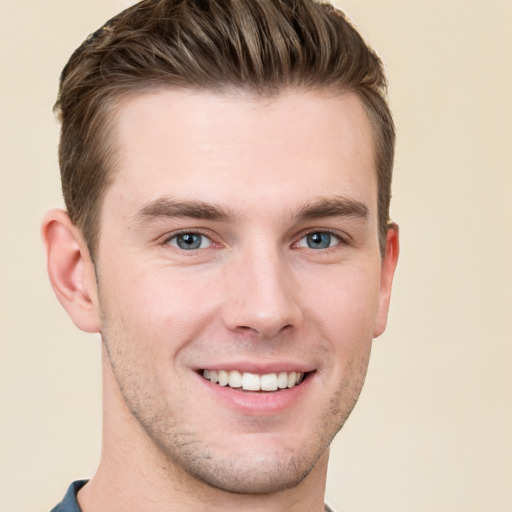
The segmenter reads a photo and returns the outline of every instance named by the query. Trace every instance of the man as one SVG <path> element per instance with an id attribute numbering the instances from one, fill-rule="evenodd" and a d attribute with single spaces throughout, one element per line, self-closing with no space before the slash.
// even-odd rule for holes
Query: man
<path id="1" fill-rule="evenodd" d="M 329 445 L 355 405 L 364 381 L 372 340 L 385 329 L 392 279 L 398 256 L 398 230 L 388 217 L 395 131 L 385 98 L 385 80 L 381 63 L 339 10 L 310 0 L 144 0 L 107 22 L 74 53 L 63 72 L 57 108 L 62 122 L 60 166 L 67 211 L 50 211 L 43 223 L 50 279 L 56 295 L 76 325 L 84 331 L 101 333 L 104 395 L 103 448 L 97 474 L 88 482 L 75 482 L 55 512 L 213 510 L 322 511 Z"/>

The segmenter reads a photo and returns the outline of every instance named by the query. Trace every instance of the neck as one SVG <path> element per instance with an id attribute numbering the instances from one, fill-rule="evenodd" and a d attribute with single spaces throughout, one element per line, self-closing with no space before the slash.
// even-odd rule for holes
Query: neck
<path id="1" fill-rule="evenodd" d="M 282 512 L 322 512 L 327 468 L 328 450 L 324 453 L 308 475 L 297 486 L 270 494 L 237 494 L 215 488 L 192 476 L 154 445 L 126 406 L 104 357 L 104 408 L 103 447 L 99 466 L 95 475 L 86 486 L 81 489 L 78 496 L 80 506 L 83 512 L 97 512 L 101 510 L 112 512 L 151 512 L 155 510 L 189 512 L 208 508 L 208 512 L 242 512 L 249 511 Z"/>

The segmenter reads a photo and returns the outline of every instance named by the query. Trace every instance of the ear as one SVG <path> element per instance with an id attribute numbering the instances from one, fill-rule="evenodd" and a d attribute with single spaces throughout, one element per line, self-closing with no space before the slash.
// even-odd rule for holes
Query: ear
<path id="1" fill-rule="evenodd" d="M 386 329 L 390 301 L 391 291 L 394 274 L 398 260 L 399 252 L 399 232 L 398 225 L 391 223 L 388 228 L 384 258 L 382 257 L 379 296 L 379 301 L 373 335 L 374 338 L 380 336 Z"/>
<path id="2" fill-rule="evenodd" d="M 59 210 L 51 210 L 45 217 L 42 224 L 42 236 L 46 251 L 47 261 L 47 270 L 52 287 L 59 301 L 77 327 L 86 332 L 100 332 L 100 320 L 97 287 L 94 266 L 86 244 L 78 228 L 73 224 L 65 211 Z"/>

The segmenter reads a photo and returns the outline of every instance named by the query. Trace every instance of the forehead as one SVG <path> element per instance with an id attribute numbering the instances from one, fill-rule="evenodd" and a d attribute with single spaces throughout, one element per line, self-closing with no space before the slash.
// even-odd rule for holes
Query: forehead
<path id="1" fill-rule="evenodd" d="M 371 213 L 376 207 L 376 180 L 372 128 L 367 115 L 358 97 L 352 93 L 336 96 L 323 92 L 286 91 L 270 98 L 168 89 L 162 89 L 136 95 L 123 102 L 118 108 L 115 124 L 115 134 L 118 166 L 108 195 L 117 200 L 121 194 L 130 194 L 132 205 L 167 195 L 204 201 L 227 202 L 245 209 L 264 201 L 267 206 L 276 202 L 282 205 L 296 201 L 306 201 L 314 196 L 339 195 L 353 197 L 368 204 Z"/>

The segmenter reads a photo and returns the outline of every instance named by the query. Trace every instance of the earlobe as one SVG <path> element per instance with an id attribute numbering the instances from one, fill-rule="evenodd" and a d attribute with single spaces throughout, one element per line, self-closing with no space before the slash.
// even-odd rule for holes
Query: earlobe
<path id="1" fill-rule="evenodd" d="M 394 274 L 398 260 L 399 252 L 399 226 L 393 223 L 389 225 L 387 235 L 385 253 L 382 259 L 381 270 L 378 308 L 373 336 L 375 338 L 381 335 L 386 328 L 393 280 Z"/>
<path id="2" fill-rule="evenodd" d="M 47 270 L 52 287 L 59 301 L 77 327 L 86 332 L 100 332 L 99 310 L 98 306 L 97 287 L 93 264 L 87 246 L 84 241 L 79 230 L 74 225 L 65 211 L 59 210 L 52 210 L 45 216 L 42 226 L 42 236 L 46 251 L 47 261 Z"/>

